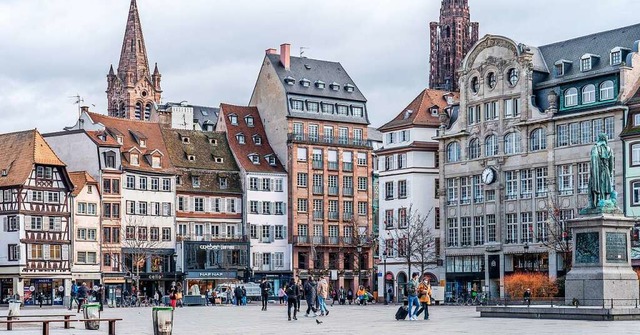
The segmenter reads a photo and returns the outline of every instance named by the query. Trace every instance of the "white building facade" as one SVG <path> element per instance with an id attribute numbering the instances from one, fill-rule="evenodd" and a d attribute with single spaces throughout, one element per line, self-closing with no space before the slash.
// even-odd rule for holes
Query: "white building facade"
<path id="1" fill-rule="evenodd" d="M 69 172 L 69 174 L 75 188 L 72 194 L 72 250 L 73 260 L 71 270 L 72 274 L 72 278 L 78 282 L 87 282 L 88 285 L 99 283 L 102 279 L 101 268 L 101 207 L 100 205 L 101 197 L 97 182 L 85 171 Z"/>

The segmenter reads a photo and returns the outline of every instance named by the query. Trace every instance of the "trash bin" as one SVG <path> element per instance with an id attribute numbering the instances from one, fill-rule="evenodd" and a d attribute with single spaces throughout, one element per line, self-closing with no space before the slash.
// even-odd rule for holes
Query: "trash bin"
<path id="1" fill-rule="evenodd" d="M 173 313 L 173 307 L 152 307 L 152 314 L 154 335 L 172 335 Z"/>
<path id="2" fill-rule="evenodd" d="M 100 303 L 87 303 L 83 305 L 84 311 L 84 320 L 99 319 L 100 317 Z M 99 321 L 85 321 L 85 329 L 92 330 L 99 330 Z"/>
<path id="3" fill-rule="evenodd" d="M 9 304 L 8 316 L 19 316 L 20 314 L 21 301 L 10 301 Z"/>

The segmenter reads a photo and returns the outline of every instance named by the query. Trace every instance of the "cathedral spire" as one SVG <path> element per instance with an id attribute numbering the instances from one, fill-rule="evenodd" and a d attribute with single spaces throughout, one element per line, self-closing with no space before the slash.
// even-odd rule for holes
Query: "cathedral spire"
<path id="1" fill-rule="evenodd" d="M 126 81 L 127 75 L 131 75 L 133 82 L 136 83 L 143 78 L 150 78 L 148 61 L 144 39 L 137 6 L 136 0 L 131 0 L 121 52 L 118 68 L 118 75 L 122 81 Z"/>

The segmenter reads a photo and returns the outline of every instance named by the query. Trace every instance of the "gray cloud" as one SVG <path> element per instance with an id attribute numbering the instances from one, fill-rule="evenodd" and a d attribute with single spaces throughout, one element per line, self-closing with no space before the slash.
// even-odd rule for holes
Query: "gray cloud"
<path id="1" fill-rule="evenodd" d="M 429 41 L 428 23 L 438 19 L 440 0 L 364 0 L 284 1 L 138 0 L 150 65 L 157 61 L 163 77 L 163 100 L 168 101 L 186 100 L 195 104 L 217 105 L 221 102 L 246 104 L 252 91 L 265 49 L 287 42 L 292 43 L 292 52 L 297 55 L 301 46 L 308 47 L 304 55 L 313 58 L 340 61 L 369 100 L 368 106 L 372 125 L 379 126 L 401 110 L 427 85 Z M 0 7 L 0 133 L 37 127 L 42 131 L 55 131 L 73 123 L 77 115 L 77 107 L 70 96 L 80 94 L 94 111 L 104 112 L 106 107 L 106 74 L 110 64 L 117 66 L 128 8 L 130 0 L 2 0 Z M 504 35 L 526 44 L 539 45 L 636 23 L 634 15 L 640 8 L 640 2 L 629 0 L 602 1 L 592 0 L 535 1 L 493 0 L 470 0 L 472 20 L 480 22 L 480 32 Z"/>

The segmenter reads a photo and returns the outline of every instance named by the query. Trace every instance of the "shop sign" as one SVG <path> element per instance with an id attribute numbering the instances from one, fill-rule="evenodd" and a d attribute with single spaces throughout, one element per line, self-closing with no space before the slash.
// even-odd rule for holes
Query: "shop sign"
<path id="1" fill-rule="evenodd" d="M 205 244 L 201 245 L 199 245 L 199 249 L 204 250 L 231 250 L 242 249 L 237 246 L 233 245 L 229 245 L 209 244 L 203 245 Z"/>
<path id="2" fill-rule="evenodd" d="M 187 278 L 210 279 L 234 279 L 238 276 L 236 271 L 188 271 L 186 277 Z"/>
<path id="3" fill-rule="evenodd" d="M 154 280 L 159 280 L 163 278 L 162 274 L 151 274 L 153 275 L 149 275 L 149 279 Z"/>

